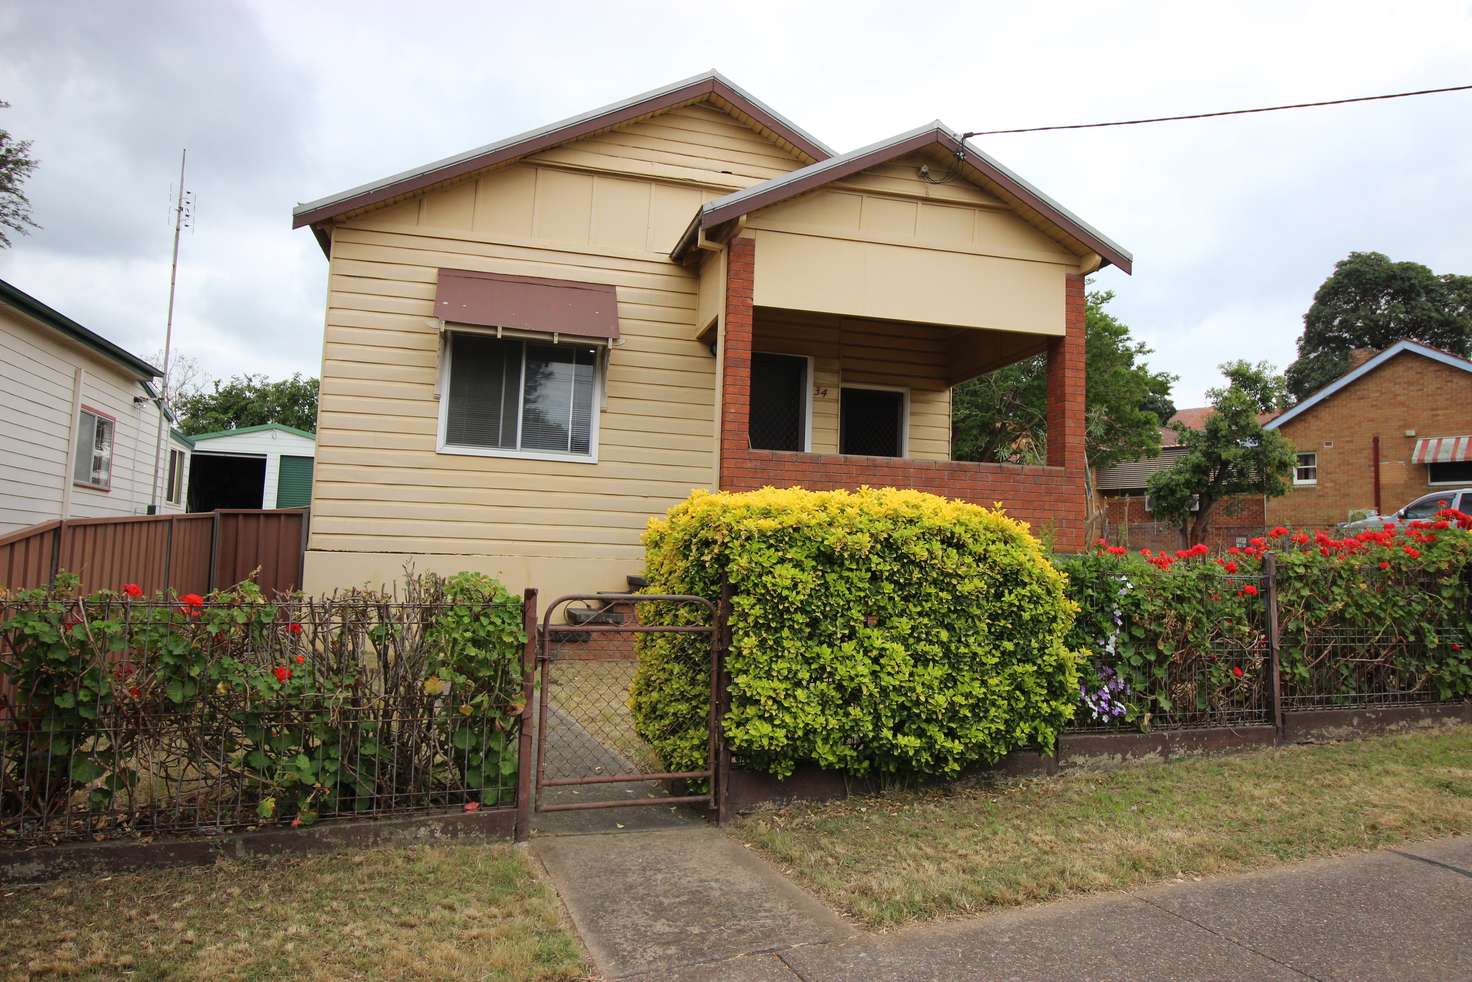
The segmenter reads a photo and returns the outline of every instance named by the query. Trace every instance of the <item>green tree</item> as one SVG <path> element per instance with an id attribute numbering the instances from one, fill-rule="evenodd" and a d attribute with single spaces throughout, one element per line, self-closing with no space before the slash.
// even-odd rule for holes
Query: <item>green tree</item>
<path id="1" fill-rule="evenodd" d="M 311 432 L 315 431 L 319 384 L 316 378 L 305 378 L 298 373 L 289 378 L 273 381 L 262 375 L 241 375 L 224 382 L 215 379 L 209 388 L 181 394 L 174 408 L 183 432 L 190 435 L 271 423 L 283 424 Z"/>
<path id="2" fill-rule="evenodd" d="M 1168 395 L 1175 376 L 1150 370 L 1144 359 L 1152 349 L 1132 339 L 1129 327 L 1104 309 L 1114 296 L 1111 291 L 1090 291 L 1086 302 L 1086 445 L 1089 462 L 1096 467 L 1155 454 L 1159 449 L 1159 427 L 1175 412 Z M 1046 357 L 1034 356 L 958 386 L 953 395 L 953 456 L 959 460 L 1032 462 L 1046 457 Z"/>
<path id="3" fill-rule="evenodd" d="M 1286 370 L 1288 389 L 1299 401 L 1347 371 L 1350 351 L 1359 347 L 1380 350 L 1408 338 L 1466 357 L 1472 354 L 1472 275 L 1436 274 L 1429 267 L 1413 262 L 1395 262 L 1379 252 L 1354 252 L 1340 262 L 1318 290 L 1304 320 L 1304 330 L 1298 342 L 1298 357 Z"/>
<path id="4" fill-rule="evenodd" d="M 1263 410 L 1262 393 L 1272 391 L 1271 367 L 1232 362 L 1221 367 L 1231 380 L 1230 385 L 1208 392 L 1213 410 L 1199 431 L 1177 424 L 1175 428 L 1186 451 L 1170 468 L 1154 473 L 1147 482 L 1153 513 L 1177 525 L 1186 541 L 1198 543 L 1206 540 L 1215 506 L 1225 498 L 1249 493 L 1277 497 L 1287 492 L 1295 462 L 1294 448 L 1277 430 L 1265 430 L 1258 417 Z"/>
<path id="5" fill-rule="evenodd" d="M 1264 360 L 1255 364 L 1243 360 L 1234 360 L 1221 365 L 1220 370 L 1227 380 L 1229 387 L 1234 386 L 1244 390 L 1253 400 L 1261 413 L 1277 413 L 1287 408 L 1291 401 L 1285 378 L 1274 366 Z"/>
<path id="6" fill-rule="evenodd" d="M 11 242 L 4 229 L 28 235 L 28 229 L 39 227 L 31 217 L 29 201 L 21 187 L 37 166 L 37 162 L 30 154 L 31 140 L 16 140 L 6 129 L 0 129 L 0 248 L 10 247 Z M 9 108 L 9 103 L 0 99 L 0 109 Z"/>

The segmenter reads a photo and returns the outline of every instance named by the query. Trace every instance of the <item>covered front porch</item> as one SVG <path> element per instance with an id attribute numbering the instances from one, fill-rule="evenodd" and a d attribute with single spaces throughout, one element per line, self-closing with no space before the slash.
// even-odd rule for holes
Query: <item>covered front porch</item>
<path id="1" fill-rule="evenodd" d="M 1009 513 L 1030 523 L 1062 550 L 1082 549 L 1085 534 L 1084 427 L 1084 275 L 1058 275 L 1060 333 L 1002 330 L 759 305 L 755 298 L 774 291 L 757 289 L 759 237 L 733 237 L 725 248 L 724 302 L 719 333 L 719 482 L 721 490 L 744 491 L 768 485 L 826 490 L 866 485 L 912 488 L 990 506 L 1000 501 Z M 951 387 L 1039 352 L 1048 360 L 1048 435 L 1046 464 L 1026 466 L 951 460 Z M 914 310 L 924 311 L 926 282 L 916 280 Z"/>

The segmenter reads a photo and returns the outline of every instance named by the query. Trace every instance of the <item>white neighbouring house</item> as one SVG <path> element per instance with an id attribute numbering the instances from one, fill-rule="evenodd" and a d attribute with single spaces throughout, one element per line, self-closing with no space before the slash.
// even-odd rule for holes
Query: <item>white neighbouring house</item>
<path id="1" fill-rule="evenodd" d="M 158 413 L 154 383 L 161 370 L 0 279 L 0 489 L 0 535 L 59 518 L 92 518 L 146 514 L 152 500 Z M 188 440 L 171 429 L 158 464 L 159 512 L 182 513 L 192 451 Z"/>
<path id="2" fill-rule="evenodd" d="M 283 424 L 270 423 L 200 434 L 190 438 L 193 448 L 193 464 L 188 497 L 191 511 L 206 511 L 218 508 L 288 508 L 305 507 L 310 503 L 316 446 L 314 434 Z"/>

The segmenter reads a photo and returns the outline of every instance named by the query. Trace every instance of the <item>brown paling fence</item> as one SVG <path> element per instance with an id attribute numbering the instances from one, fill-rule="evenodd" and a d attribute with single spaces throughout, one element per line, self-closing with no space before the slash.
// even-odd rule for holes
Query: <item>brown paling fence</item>
<path id="1" fill-rule="evenodd" d="M 181 593 L 201 593 L 243 581 L 259 568 L 254 579 L 266 593 L 299 589 L 309 521 L 308 509 L 252 510 L 230 509 L 204 513 L 61 520 L 44 523 L 0 539 L 0 587 L 13 591 L 48 585 L 61 570 L 79 575 L 84 594 L 136 582 L 147 594 L 169 590 Z"/>

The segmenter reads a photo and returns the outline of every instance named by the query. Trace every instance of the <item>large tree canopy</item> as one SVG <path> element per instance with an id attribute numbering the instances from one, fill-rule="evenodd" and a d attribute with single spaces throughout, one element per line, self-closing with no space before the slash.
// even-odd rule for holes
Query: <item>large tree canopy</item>
<path id="1" fill-rule="evenodd" d="M 1090 463 L 1098 467 L 1153 454 L 1159 451 L 1159 428 L 1175 411 L 1168 395 L 1175 376 L 1151 371 L 1144 359 L 1152 349 L 1131 339 L 1129 327 L 1103 309 L 1113 297 L 1112 291 L 1090 291 L 1086 302 L 1086 444 Z M 953 457 L 960 460 L 1030 462 L 1042 459 L 1046 452 L 1046 360 L 1038 355 L 959 385 L 953 394 Z"/>
<path id="2" fill-rule="evenodd" d="M 31 216 L 29 201 L 21 188 L 38 163 L 30 156 L 31 140 L 15 140 L 7 130 L 0 128 L 0 248 L 8 247 L 11 243 L 5 229 L 28 235 L 28 228 L 37 226 Z M 0 99 L 0 109 L 7 108 L 10 104 Z"/>
<path id="3" fill-rule="evenodd" d="M 182 393 L 173 407 L 178 417 L 181 430 L 190 435 L 271 423 L 279 423 L 314 433 L 318 400 L 318 380 L 297 375 L 272 382 L 263 375 L 246 374 L 223 382 L 216 380 L 208 387 Z"/>
<path id="4" fill-rule="evenodd" d="M 1349 354 L 1355 348 L 1383 349 L 1406 337 L 1465 357 L 1472 354 L 1472 275 L 1436 274 L 1426 266 L 1412 262 L 1395 262 L 1379 252 L 1355 252 L 1336 264 L 1334 271 L 1318 290 L 1304 320 L 1304 331 L 1298 342 L 1298 358 L 1286 370 L 1288 389 L 1300 400 L 1346 372 Z"/>
<path id="5" fill-rule="evenodd" d="M 1147 486 L 1154 514 L 1175 523 L 1192 543 L 1205 542 L 1217 502 L 1236 494 L 1260 494 L 1273 498 L 1287 492 L 1295 461 L 1294 449 L 1277 430 L 1264 430 L 1258 414 L 1273 408 L 1276 383 L 1269 366 L 1233 362 L 1220 366 L 1231 384 L 1208 392 L 1213 410 L 1199 431 L 1177 424 L 1175 428 L 1186 451 L 1173 465 L 1150 476 Z"/>

